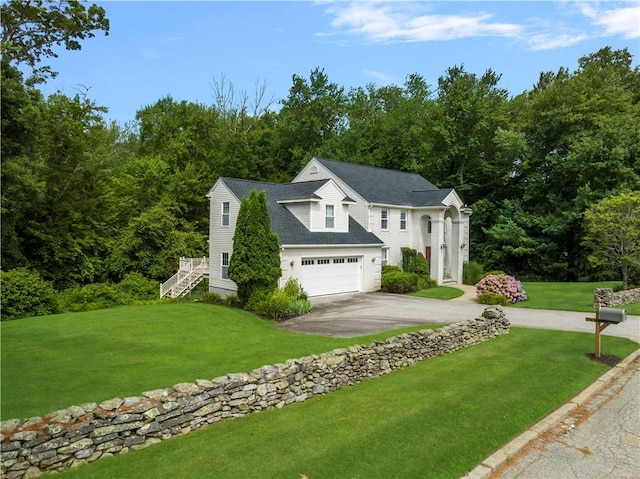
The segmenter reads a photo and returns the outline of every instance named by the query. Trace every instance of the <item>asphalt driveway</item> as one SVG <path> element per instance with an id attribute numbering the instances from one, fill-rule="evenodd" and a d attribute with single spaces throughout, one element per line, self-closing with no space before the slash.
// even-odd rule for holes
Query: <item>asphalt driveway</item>
<path id="1" fill-rule="evenodd" d="M 377 292 L 339 295 L 311 298 L 314 308 L 313 313 L 278 323 L 278 327 L 299 332 L 336 337 L 350 337 L 366 335 L 413 325 L 460 322 L 478 317 L 486 307 L 471 300 L 437 300 Z M 594 333 L 594 323 L 585 321 L 588 313 L 514 308 L 505 307 L 505 314 L 513 326 L 563 330 Z M 603 331 L 603 335 L 625 337 L 640 343 L 640 316 L 628 316 L 627 321 L 619 324 L 612 325 Z"/>

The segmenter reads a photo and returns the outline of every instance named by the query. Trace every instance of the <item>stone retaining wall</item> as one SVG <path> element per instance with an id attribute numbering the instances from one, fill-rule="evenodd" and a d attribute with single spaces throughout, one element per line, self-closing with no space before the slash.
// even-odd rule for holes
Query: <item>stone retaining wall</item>
<path id="1" fill-rule="evenodd" d="M 139 397 L 115 398 L 98 404 L 89 403 L 54 412 L 42 418 L 14 419 L 1 422 L 1 477 L 9 479 L 36 477 L 46 471 L 60 471 L 104 457 L 144 448 L 176 435 L 184 435 L 197 428 L 266 409 L 279 408 L 373 378 L 431 357 L 443 355 L 509 333 L 509 323 L 500 307 L 489 307 L 483 312 L 482 317 L 436 329 L 404 334 L 365 346 L 358 345 L 334 350 L 323 354 L 289 360 L 282 364 L 264 366 L 249 373 L 230 374 L 210 380 L 198 380 L 194 383 L 181 383 L 169 388 L 145 392 Z"/>
<path id="2" fill-rule="evenodd" d="M 628 304 L 640 301 L 640 288 L 632 289 L 624 291 L 615 292 L 610 288 L 596 288 L 594 291 L 594 303 L 598 297 L 602 300 L 601 306 L 607 307 Z"/>

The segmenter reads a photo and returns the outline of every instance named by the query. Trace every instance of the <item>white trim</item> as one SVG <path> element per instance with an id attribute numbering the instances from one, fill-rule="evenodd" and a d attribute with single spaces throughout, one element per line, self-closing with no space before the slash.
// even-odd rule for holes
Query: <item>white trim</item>
<path id="1" fill-rule="evenodd" d="M 383 245 L 382 243 L 374 244 L 366 244 L 358 243 L 356 244 L 338 244 L 334 245 L 322 244 L 293 245 L 281 245 L 281 249 L 287 248 L 294 249 L 305 248 L 314 249 L 337 248 L 349 248 L 372 247 L 382 247 Z"/>
<path id="2" fill-rule="evenodd" d="M 309 198 L 305 199 L 301 199 L 283 200 L 278 200 L 277 203 L 280 204 L 290 204 L 301 203 L 312 202 L 316 202 L 316 203 L 321 201 L 321 199 L 315 198 Z"/>
<path id="3" fill-rule="evenodd" d="M 228 274 L 228 270 L 230 261 L 230 253 L 228 252 L 221 252 L 220 255 L 220 279 L 223 280 L 229 280 Z M 226 279 L 223 275 L 223 270 L 224 272 L 226 267 Z M 224 261 L 225 255 L 227 255 L 226 257 L 227 261 L 225 266 Z"/>
<path id="4" fill-rule="evenodd" d="M 383 231 L 389 231 L 389 229 L 390 209 L 386 208 L 382 208 L 380 211 L 380 230 Z M 386 222 L 386 226 L 383 226 L 383 221 Z M 386 213 L 385 217 L 383 219 L 383 213 Z"/>
<path id="5" fill-rule="evenodd" d="M 228 201 L 224 201 L 222 202 L 221 203 L 221 221 L 220 223 L 222 228 L 229 228 L 230 226 L 231 217 L 230 210 L 230 202 Z M 225 215 L 225 212 L 225 204 L 227 207 L 227 211 Z M 227 221 L 225 225 L 225 216 Z"/>
<path id="6" fill-rule="evenodd" d="M 332 204 L 326 204 L 325 207 L 325 229 L 330 230 L 336 229 L 335 228 L 335 206 Z M 328 225 L 329 221 L 330 219 L 331 226 Z M 331 215 L 329 217 L 329 213 L 330 211 Z"/>

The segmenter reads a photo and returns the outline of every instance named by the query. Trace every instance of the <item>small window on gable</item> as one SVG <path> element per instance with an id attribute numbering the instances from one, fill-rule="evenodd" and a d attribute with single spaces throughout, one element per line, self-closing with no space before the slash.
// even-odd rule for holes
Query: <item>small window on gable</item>
<path id="1" fill-rule="evenodd" d="M 222 210 L 221 222 L 222 226 L 229 226 L 230 218 L 230 203 L 228 202 L 223 202 L 221 212 Z"/>
<path id="2" fill-rule="evenodd" d="M 312 174 L 317 174 L 318 172 L 318 167 L 314 165 L 314 166 L 311 167 L 309 173 Z"/>
<path id="3" fill-rule="evenodd" d="M 402 210 L 400 213 L 400 230 L 402 231 L 406 231 L 407 229 L 407 212 L 406 210 Z"/>
<path id="4" fill-rule="evenodd" d="M 229 256 L 229 252 L 222 252 L 221 255 L 221 279 L 228 279 Z"/>
<path id="5" fill-rule="evenodd" d="M 334 227 L 335 222 L 334 213 L 334 206 L 332 205 L 326 205 L 325 210 L 325 228 L 329 229 L 333 229 Z"/>
<path id="6" fill-rule="evenodd" d="M 388 230 L 388 218 L 389 210 L 387 209 L 382 209 L 381 212 L 381 230 Z"/>

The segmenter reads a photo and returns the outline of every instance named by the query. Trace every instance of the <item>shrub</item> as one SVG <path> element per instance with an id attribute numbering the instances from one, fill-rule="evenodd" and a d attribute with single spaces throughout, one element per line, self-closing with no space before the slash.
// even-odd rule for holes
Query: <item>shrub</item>
<path id="1" fill-rule="evenodd" d="M 285 311 L 285 315 L 292 315 L 299 316 L 308 313 L 312 311 L 312 305 L 310 301 L 306 299 L 298 299 L 290 303 L 287 307 Z"/>
<path id="2" fill-rule="evenodd" d="M 402 268 L 398 266 L 394 265 L 383 265 L 382 268 L 382 275 L 384 275 L 388 273 L 397 272 L 402 272 Z"/>
<path id="3" fill-rule="evenodd" d="M 464 263 L 463 268 L 463 284 L 470 285 L 474 285 L 480 281 L 485 275 L 484 268 L 482 264 L 472 260 L 472 261 Z"/>
<path id="4" fill-rule="evenodd" d="M 494 270 L 484 273 L 484 276 L 491 276 L 506 275 L 506 273 L 504 271 L 500 270 Z"/>
<path id="5" fill-rule="evenodd" d="M 107 308 L 127 304 L 131 302 L 130 298 L 118 291 L 115 286 L 104 283 L 95 283 L 82 286 L 77 286 L 63 291 L 59 297 L 59 306 L 61 311 L 66 312 L 73 312 L 88 311 Z"/>
<path id="6" fill-rule="evenodd" d="M 391 272 L 382 276 L 382 289 L 391 293 L 397 293 L 402 294 L 417 291 L 419 287 L 420 276 L 414 273 L 398 272 Z"/>
<path id="7" fill-rule="evenodd" d="M 411 248 L 401 247 L 402 257 L 402 268 L 405 273 L 415 273 L 421 276 L 425 275 L 429 275 L 429 266 L 423 254 Z"/>
<path id="8" fill-rule="evenodd" d="M 203 293 L 201 297 L 201 301 L 204 303 L 211 304 L 216 304 L 220 302 L 221 300 L 221 295 L 216 292 L 210 291 L 206 291 L 208 292 Z"/>
<path id="9" fill-rule="evenodd" d="M 222 301 L 223 306 L 231 307 L 236 307 L 240 306 L 240 302 L 238 296 L 234 295 L 228 295 L 230 296 L 226 296 Z"/>
<path id="10" fill-rule="evenodd" d="M 155 299 L 158 297 L 159 293 L 158 283 L 145 277 L 141 273 L 134 272 L 126 275 L 121 282 L 114 286 L 115 290 L 132 301 L 137 300 L 146 300 Z"/>
<path id="11" fill-rule="evenodd" d="M 291 296 L 288 292 L 283 289 L 278 288 L 262 300 L 255 304 L 254 311 L 263 316 L 277 320 L 282 319 L 285 315 L 289 305 L 297 299 Z"/>
<path id="12" fill-rule="evenodd" d="M 307 299 L 307 294 L 299 283 L 296 278 L 289 278 L 286 283 L 283 289 L 292 297 L 296 299 Z"/>
<path id="13" fill-rule="evenodd" d="M 19 268 L 4 272 L 0 272 L 1 298 L 0 316 L 2 320 L 20 319 L 24 317 L 51 314 L 57 312 L 56 292 L 51 284 L 43 280 L 38 273 L 24 268 Z"/>
<path id="14" fill-rule="evenodd" d="M 497 294 L 487 293 L 483 293 L 478 296 L 478 301 L 480 304 L 493 305 L 499 305 L 506 306 L 509 302 L 506 296 Z"/>
<path id="15" fill-rule="evenodd" d="M 437 282 L 429 276 L 425 275 L 426 276 L 420 276 L 418 280 L 418 289 L 428 289 L 437 286 Z"/>
<path id="16" fill-rule="evenodd" d="M 487 293 L 495 295 L 501 295 L 505 297 L 509 303 L 514 303 L 527 300 L 527 296 L 520 281 L 516 280 L 514 277 L 503 274 L 499 274 L 497 275 L 488 275 L 486 276 L 476 284 L 476 291 L 478 298 L 482 295 Z"/>

